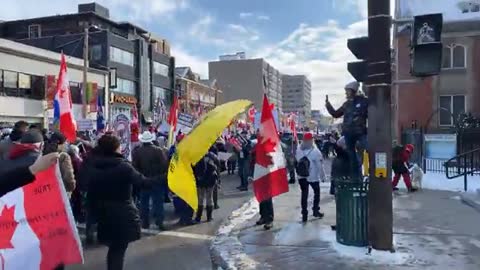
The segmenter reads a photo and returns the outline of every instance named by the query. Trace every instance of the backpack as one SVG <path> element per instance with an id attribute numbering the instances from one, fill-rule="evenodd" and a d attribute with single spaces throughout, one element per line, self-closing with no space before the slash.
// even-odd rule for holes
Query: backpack
<path id="1" fill-rule="evenodd" d="M 393 161 L 400 161 L 402 158 L 402 154 L 405 150 L 405 146 L 403 145 L 397 145 L 393 147 L 392 156 Z"/>
<path id="2" fill-rule="evenodd" d="M 309 161 L 308 156 L 313 150 L 312 148 L 308 153 L 297 162 L 296 167 L 296 172 L 299 177 L 305 178 L 310 176 L 310 172 L 309 174 L 310 168 L 310 159 Z"/>
<path id="3" fill-rule="evenodd" d="M 195 167 L 194 172 L 195 170 L 196 176 L 198 178 L 200 186 L 209 187 L 210 187 L 214 186 L 218 179 L 217 165 L 215 163 L 214 159 L 207 154 L 207 155 L 200 160 Z"/>

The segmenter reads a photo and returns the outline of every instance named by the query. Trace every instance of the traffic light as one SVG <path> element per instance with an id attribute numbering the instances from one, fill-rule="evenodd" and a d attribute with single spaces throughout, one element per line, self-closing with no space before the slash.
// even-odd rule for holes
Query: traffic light
<path id="1" fill-rule="evenodd" d="M 443 22 L 442 14 L 429 14 L 427 15 L 415 16 L 412 31 L 412 46 L 411 73 L 413 76 L 422 77 L 436 75 L 441 72 L 443 46 L 441 42 L 441 37 Z"/>
<path id="2" fill-rule="evenodd" d="M 368 49 L 368 45 L 369 41 L 368 37 L 360 37 L 358 38 L 348 39 L 347 46 L 356 58 L 363 61 L 350 62 L 347 64 L 347 68 L 351 75 L 354 77 L 356 81 L 360 82 L 364 82 L 367 78 L 367 67 Z"/>

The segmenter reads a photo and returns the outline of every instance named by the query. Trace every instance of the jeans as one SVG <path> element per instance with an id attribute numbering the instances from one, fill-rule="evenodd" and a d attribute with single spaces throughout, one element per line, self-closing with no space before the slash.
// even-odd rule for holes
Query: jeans
<path id="1" fill-rule="evenodd" d="M 307 217 L 308 213 L 308 204 L 309 186 L 311 186 L 314 192 L 314 200 L 312 209 L 314 213 L 318 212 L 320 209 L 319 202 L 320 204 L 320 183 L 318 182 L 308 182 L 306 178 L 302 178 L 298 180 L 300 185 L 301 191 L 301 201 L 302 215 Z"/>
<path id="2" fill-rule="evenodd" d="M 162 227 L 164 218 L 164 196 L 165 192 L 162 185 L 155 185 L 149 190 L 142 190 L 140 194 L 141 214 L 142 224 L 144 228 L 149 227 L 150 225 L 150 199 L 152 199 L 153 205 L 153 216 L 155 220 L 155 224 Z"/>
<path id="3" fill-rule="evenodd" d="M 246 161 L 241 160 L 239 163 L 239 173 L 241 181 L 241 186 L 244 187 L 248 187 L 248 174 L 247 169 L 248 171 L 248 165 Z"/>
<path id="4" fill-rule="evenodd" d="M 109 247 L 107 255 L 107 270 L 121 270 L 123 269 L 125 254 L 128 247 L 128 243 L 124 243 L 120 244 L 111 244 Z"/>
<path id="5" fill-rule="evenodd" d="M 345 134 L 345 140 L 351 166 L 352 176 L 355 179 L 361 179 L 362 174 L 361 170 L 363 162 L 363 153 L 366 148 L 367 141 L 366 140 L 366 135 L 355 135 Z"/>
<path id="6" fill-rule="evenodd" d="M 197 187 L 198 199 L 198 204 L 200 205 L 213 206 L 213 191 L 214 187 L 199 187 L 198 189 Z M 205 201 L 205 205 L 204 203 Z"/>
<path id="7" fill-rule="evenodd" d="M 227 170 L 229 174 L 234 174 L 234 173 L 236 169 L 236 165 L 237 161 L 235 160 L 228 160 L 227 163 Z"/>
<path id="8" fill-rule="evenodd" d="M 269 223 L 273 222 L 274 218 L 274 212 L 272 199 L 269 199 L 264 201 L 259 204 L 260 215 L 263 220 L 267 223 Z"/>
<path id="9" fill-rule="evenodd" d="M 218 207 L 218 191 L 219 183 L 217 183 L 213 188 L 212 194 L 213 204 L 216 207 Z"/>

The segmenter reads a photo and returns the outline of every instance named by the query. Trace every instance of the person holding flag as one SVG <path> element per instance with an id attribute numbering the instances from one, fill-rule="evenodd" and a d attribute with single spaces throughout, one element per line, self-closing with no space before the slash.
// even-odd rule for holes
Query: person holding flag
<path id="1" fill-rule="evenodd" d="M 269 104 L 267 96 L 264 95 L 259 131 L 257 135 L 257 143 L 255 146 L 255 163 L 253 177 L 253 187 L 256 198 L 260 205 L 260 213 L 261 217 L 256 225 L 263 225 L 266 230 L 272 228 L 273 224 L 273 207 L 272 198 L 276 196 L 280 195 L 289 191 L 286 163 L 274 119 L 271 106 Z"/>

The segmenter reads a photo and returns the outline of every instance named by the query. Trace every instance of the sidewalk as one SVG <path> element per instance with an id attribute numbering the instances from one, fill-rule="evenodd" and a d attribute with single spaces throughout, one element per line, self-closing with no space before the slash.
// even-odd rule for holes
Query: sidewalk
<path id="1" fill-rule="evenodd" d="M 233 235 L 238 236 L 241 247 L 237 246 L 235 250 L 240 250 L 244 254 L 237 253 L 231 258 L 222 258 L 232 264 L 227 268 L 238 269 L 318 269 L 326 270 L 333 269 L 351 270 L 366 269 L 371 270 L 400 269 L 445 270 L 480 270 L 480 228 L 480 215 L 471 208 L 461 204 L 459 193 L 444 191 L 421 191 L 417 193 L 394 196 L 394 236 L 397 253 L 373 251 L 372 255 L 366 255 L 368 249 L 342 246 L 336 242 L 335 233 L 329 226 L 335 224 L 335 203 L 332 196 L 322 192 L 321 207 L 326 216 L 321 220 L 310 219 L 307 224 L 301 224 L 299 203 L 300 197 L 299 187 L 291 185 L 291 191 L 275 200 L 275 225 L 271 231 L 265 231 L 260 227 L 254 227 L 255 217 L 231 230 Z M 322 191 L 327 192 L 327 188 L 323 186 Z M 245 213 L 250 213 L 246 208 Z"/>

